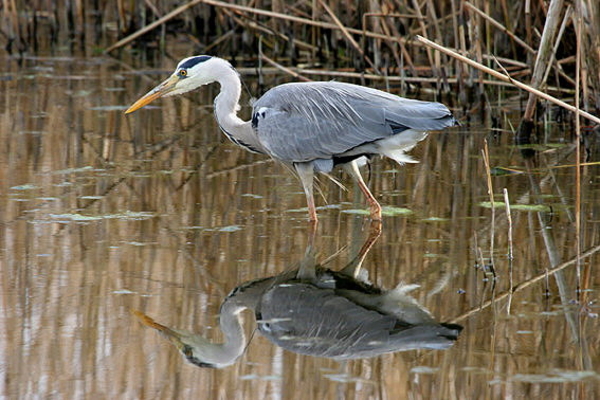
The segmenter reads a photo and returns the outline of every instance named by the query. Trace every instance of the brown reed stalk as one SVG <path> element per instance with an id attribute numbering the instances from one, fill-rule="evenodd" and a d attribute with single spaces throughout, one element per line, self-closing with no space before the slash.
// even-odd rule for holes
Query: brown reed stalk
<path id="1" fill-rule="evenodd" d="M 581 15 L 578 11 L 573 19 L 576 31 L 577 46 L 576 47 L 576 66 L 575 87 L 576 91 L 575 100 L 575 106 L 578 110 L 575 115 L 576 152 L 575 199 L 575 236 L 577 260 L 576 267 L 577 286 L 576 291 L 578 300 L 580 300 L 581 286 L 581 260 L 580 256 L 581 252 L 581 165 L 581 131 L 579 111 L 580 107 L 580 95 L 581 73 L 582 27 Z M 576 6 L 581 4 L 578 0 Z"/>
<path id="2" fill-rule="evenodd" d="M 542 36 L 540 45 L 533 70 L 530 86 L 536 88 L 540 88 L 543 84 L 544 73 L 552 52 L 552 43 L 559 25 L 562 12 L 564 5 L 564 0 L 551 0 Z M 533 128 L 533 118 L 537 102 L 537 94 L 530 92 L 528 100 L 521 123 L 518 129 L 516 137 L 517 143 L 530 143 L 530 138 Z"/>
<path id="3" fill-rule="evenodd" d="M 200 3 L 205 2 L 204 0 L 193 0 L 188 3 L 183 4 L 161 18 L 132 34 L 114 44 L 105 50 L 104 53 L 109 53 L 114 50 L 119 48 L 129 43 L 139 37 L 161 25 L 177 16 L 192 7 Z"/>
<path id="4" fill-rule="evenodd" d="M 443 46 L 437 44 L 421 36 L 417 35 L 416 39 L 424 44 L 449 55 L 473 67 L 483 71 L 499 79 L 510 83 L 519 88 L 527 91 L 535 95 L 562 107 L 572 112 L 577 112 L 577 108 L 569 104 L 535 88 L 514 79 L 504 72 L 504 74 L 487 67 L 475 61 L 461 55 Z M 580 109 L 579 114 L 589 120 L 600 124 L 600 118 Z"/>
<path id="5" fill-rule="evenodd" d="M 484 147 L 482 150 L 482 155 L 484 163 L 486 175 L 486 181 L 491 208 L 490 247 L 490 264 L 494 267 L 494 253 L 495 231 L 495 208 L 494 195 L 491 174 L 491 170 L 489 156 L 489 152 L 487 140 L 486 138 L 484 141 Z"/>
<path id="6" fill-rule="evenodd" d="M 299 80 L 306 82 L 310 82 L 312 80 L 308 78 L 301 75 L 289 68 L 283 66 L 265 55 L 261 52 L 260 54 L 260 58 L 276 68 L 290 75 Z"/>
<path id="7" fill-rule="evenodd" d="M 361 56 L 369 65 L 372 69 L 378 73 L 378 70 L 375 66 L 371 59 L 366 55 L 361 47 L 354 39 L 347 29 L 329 7 L 323 0 L 319 0 L 320 5 L 323 7 L 338 28 L 342 33 L 346 39 L 351 45 Z"/>
<path id="8" fill-rule="evenodd" d="M 339 26 L 333 23 L 312 20 L 291 15 L 285 14 L 244 6 L 212 0 L 194 0 L 177 8 L 162 18 L 120 40 L 105 50 L 105 53 L 109 53 L 128 44 L 139 37 L 165 23 L 182 13 L 188 9 L 193 7 L 200 3 L 206 4 L 226 9 L 230 9 L 239 12 L 246 12 L 299 23 L 303 24 L 327 29 L 338 30 Z M 373 32 L 367 31 L 364 32 L 367 37 L 382 39 L 388 39 L 395 42 L 404 42 L 407 40 L 402 37 L 390 37 Z M 347 32 L 353 34 L 364 34 L 363 30 L 345 27 Z"/>
<path id="9" fill-rule="evenodd" d="M 387 27 L 385 34 L 388 38 L 384 39 L 392 50 L 397 63 L 402 69 L 405 63 L 413 76 L 418 76 L 418 74 L 411 55 L 407 49 L 404 42 L 391 40 L 394 37 L 401 37 L 395 25 L 390 22 L 389 26 L 383 23 L 383 27 Z M 363 42 L 366 42 L 367 36 L 367 19 L 374 18 L 384 18 L 388 19 L 397 18 L 418 18 L 412 14 L 388 13 L 365 13 L 362 17 L 362 24 L 363 28 L 362 37 Z M 395 42 L 400 48 L 400 54 L 393 45 Z"/>
<path id="10" fill-rule="evenodd" d="M 480 25 L 480 18 L 477 14 L 475 16 L 469 19 L 470 23 L 469 28 L 470 26 L 469 32 L 468 30 L 471 45 L 471 49 L 470 53 L 474 56 L 478 63 L 483 64 L 483 53 L 481 41 L 481 29 L 478 29 Z M 482 74 L 477 74 L 477 80 L 479 87 L 478 94 L 483 95 L 484 93 L 483 77 Z M 480 107 L 482 111 L 486 108 L 484 107 Z"/>
<path id="11" fill-rule="evenodd" d="M 419 23 L 420 29 L 420 30 L 424 36 L 429 36 L 427 32 L 427 29 L 425 23 L 425 18 L 422 13 L 420 7 L 418 0 L 412 0 L 413 5 L 415 13 L 417 17 L 417 22 Z M 433 66 L 434 64 L 433 56 L 430 50 L 427 47 L 426 51 L 427 57 L 430 65 Z"/>
<path id="12" fill-rule="evenodd" d="M 472 11 L 487 21 L 493 26 L 504 33 L 516 43 L 523 47 L 528 53 L 534 54 L 537 52 L 525 42 L 512 32 L 506 27 L 484 12 L 469 2 L 465 2 L 464 5 Z"/>
<path id="13" fill-rule="evenodd" d="M 565 30 L 567 26 L 572 20 L 572 6 L 569 4 L 566 9 L 563 20 L 560 27 L 556 38 L 554 47 L 551 53 L 549 61 L 542 81 L 546 82 L 553 65 L 556 65 L 556 70 L 559 75 L 574 86 L 575 86 L 575 81 L 569 76 L 564 72 L 558 63 L 556 63 L 556 55 L 563 36 Z"/>

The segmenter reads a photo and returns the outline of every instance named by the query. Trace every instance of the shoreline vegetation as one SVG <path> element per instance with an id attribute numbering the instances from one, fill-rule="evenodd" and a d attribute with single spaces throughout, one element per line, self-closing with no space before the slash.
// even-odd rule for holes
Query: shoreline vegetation
<path id="1" fill-rule="evenodd" d="M 457 1 L 369 1 L 317 0 L 292 2 L 249 0 L 243 4 L 213 0 L 195 0 L 184 2 L 161 0 L 102 2 L 95 0 L 77 0 L 55 4 L 45 1 L 0 0 L 0 44 L 7 53 L 18 58 L 67 43 L 71 52 L 92 55 L 106 54 L 119 59 L 123 52 L 138 54 L 146 52 L 167 53 L 168 43 L 186 43 L 194 54 L 217 54 L 231 59 L 239 67 L 256 67 L 276 73 L 287 74 L 298 80 L 325 79 L 353 79 L 365 84 L 370 80 L 400 87 L 402 93 L 412 90 L 429 90 L 441 97 L 449 97 L 453 106 L 464 111 L 478 109 L 483 114 L 497 95 L 494 91 L 514 87 L 527 91 L 523 104 L 521 125 L 515 129 L 516 144 L 530 144 L 536 121 L 552 107 L 540 107 L 539 97 L 568 111 L 576 135 L 599 124 L 600 98 L 600 3 L 590 0 L 567 2 L 561 0 L 517 2 Z"/>

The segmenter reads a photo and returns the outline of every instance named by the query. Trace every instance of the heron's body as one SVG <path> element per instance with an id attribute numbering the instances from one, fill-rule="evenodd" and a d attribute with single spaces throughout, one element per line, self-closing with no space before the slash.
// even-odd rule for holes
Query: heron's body
<path id="1" fill-rule="evenodd" d="M 330 172 L 337 165 L 342 165 L 358 183 L 370 205 L 373 219 L 381 219 L 381 208 L 361 178 L 358 168 L 361 162 L 376 155 L 386 156 L 400 163 L 415 162 L 405 153 L 426 136 L 427 131 L 444 129 L 457 123 L 448 108 L 440 103 L 426 102 L 402 98 L 376 89 L 340 82 L 316 82 L 284 84 L 271 89 L 253 104 L 252 119 L 245 122 L 237 116 L 241 91 L 241 83 L 238 72 L 225 60 L 208 56 L 195 56 L 181 61 L 173 75 L 131 106 L 126 112 L 132 112 L 161 96 L 180 94 L 212 82 L 219 82 L 222 91 L 215 99 L 215 116 L 223 132 L 235 143 L 251 151 L 261 153 L 294 167 L 301 179 L 306 194 L 311 220 L 317 219 L 313 197 L 313 176 L 315 172 Z"/>
<path id="2" fill-rule="evenodd" d="M 177 346 L 189 362 L 199 366 L 224 367 L 232 364 L 242 355 L 247 345 L 241 318 L 241 311 L 248 309 L 254 312 L 259 331 L 269 340 L 287 350 L 302 354 L 341 360 L 372 357 L 386 353 L 416 349 L 446 349 L 455 342 L 462 328 L 458 325 L 439 323 L 408 292 L 418 286 L 400 284 L 394 289 L 385 291 L 369 283 L 361 269 L 362 261 L 378 236 L 379 230 L 367 240 L 358 255 L 342 271 L 334 271 L 317 264 L 310 245 L 299 268 L 271 277 L 254 280 L 238 286 L 223 301 L 220 311 L 220 325 L 225 337 L 224 343 L 211 343 L 200 335 L 185 331 L 175 330 L 159 324 L 143 314 L 138 314 L 145 324 L 158 330 Z"/>

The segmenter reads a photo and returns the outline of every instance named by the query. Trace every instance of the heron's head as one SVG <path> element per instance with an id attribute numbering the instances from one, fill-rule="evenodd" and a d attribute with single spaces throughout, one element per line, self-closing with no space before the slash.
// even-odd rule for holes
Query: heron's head
<path id="1" fill-rule="evenodd" d="M 211 343 L 205 338 L 200 335 L 183 330 L 173 329 L 156 322 L 151 318 L 139 311 L 133 309 L 132 313 L 138 317 L 143 324 L 156 330 L 179 350 L 187 362 L 199 367 L 208 368 L 222 368 L 233 364 L 237 358 L 231 359 L 223 355 L 220 349 L 221 345 Z"/>
<path id="2" fill-rule="evenodd" d="M 186 58 L 180 61 L 172 75 L 145 95 L 138 100 L 125 111 L 125 114 L 138 110 L 156 99 L 165 96 L 179 95 L 195 89 L 201 86 L 217 81 L 222 73 L 226 71 L 232 70 L 231 65 L 225 60 L 215 57 L 203 55 Z"/>

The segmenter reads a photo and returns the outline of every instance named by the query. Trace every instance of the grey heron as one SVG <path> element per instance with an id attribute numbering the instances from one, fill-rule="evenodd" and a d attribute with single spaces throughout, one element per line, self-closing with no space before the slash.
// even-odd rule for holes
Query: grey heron
<path id="1" fill-rule="evenodd" d="M 233 364 L 244 353 L 247 343 L 241 319 L 241 312 L 247 308 L 254 312 L 259 331 L 270 341 L 287 350 L 301 354 L 342 360 L 374 357 L 386 353 L 416 349 L 445 349 L 453 345 L 462 329 L 460 325 L 436 322 L 430 313 L 415 300 L 408 292 L 418 286 L 401 284 L 394 289 L 385 291 L 369 283 L 361 266 L 367 252 L 377 238 L 370 235 L 357 256 L 341 271 L 333 271 L 315 262 L 313 249 L 309 245 L 299 268 L 276 276 L 254 280 L 238 286 L 226 297 L 220 308 L 220 326 L 224 336 L 224 343 L 212 343 L 201 335 L 161 325 L 139 311 L 134 311 L 142 323 L 157 330 L 177 347 L 187 361 L 197 366 L 204 367 L 222 368 Z"/>
<path id="2" fill-rule="evenodd" d="M 439 130 L 458 124 L 447 107 L 439 103 L 407 99 L 368 87 L 338 82 L 308 82 L 283 84 L 270 89 L 259 99 L 254 102 L 251 120 L 245 122 L 237 116 L 241 91 L 241 82 L 239 74 L 228 61 L 214 56 L 201 55 L 186 58 L 180 61 L 172 75 L 138 100 L 126 110 L 126 114 L 135 111 L 160 97 L 182 94 L 213 82 L 219 82 L 221 91 L 214 100 L 214 115 L 221 129 L 230 140 L 250 151 L 267 155 L 294 168 L 300 179 L 306 195 L 310 220 L 318 221 L 313 194 L 313 178 L 315 172 L 329 173 L 336 165 L 341 165 L 357 183 L 369 203 L 371 219 L 381 220 L 381 207 L 366 185 L 358 168 L 374 155 L 386 156 L 402 164 L 415 161 L 405 153 L 411 149 L 431 130 Z"/>

